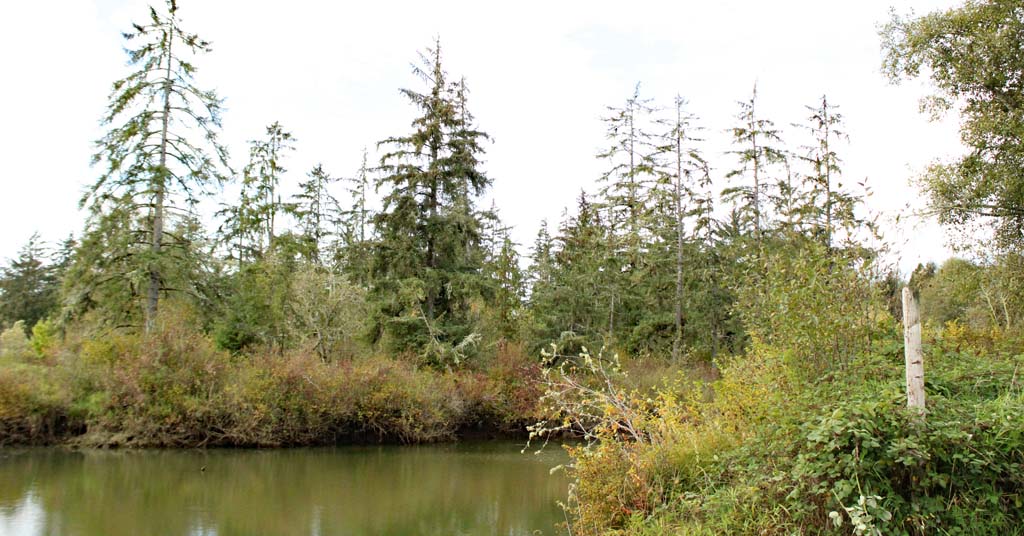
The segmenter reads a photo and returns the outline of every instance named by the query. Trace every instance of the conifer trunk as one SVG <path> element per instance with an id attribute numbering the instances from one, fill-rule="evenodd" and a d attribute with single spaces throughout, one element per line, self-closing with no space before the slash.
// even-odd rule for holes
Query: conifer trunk
<path id="1" fill-rule="evenodd" d="M 173 33 L 174 29 L 173 24 L 168 28 L 167 47 L 167 64 L 165 74 L 165 83 L 161 135 L 161 143 L 159 161 L 159 168 L 156 175 L 153 212 L 151 252 L 153 257 L 149 266 L 149 280 L 145 313 L 145 330 L 148 334 L 154 329 L 158 306 L 161 276 L 157 262 L 162 250 L 162 239 L 164 224 L 164 208 L 166 181 L 168 177 L 167 167 L 167 152 L 170 106 L 170 98 L 172 87 L 171 71 L 173 59 L 172 55 Z"/>
<path id="2" fill-rule="evenodd" d="M 637 190 L 635 164 L 635 141 L 636 137 L 634 107 L 635 103 L 631 103 L 629 113 L 629 126 L 630 130 L 629 139 L 629 204 L 630 226 L 631 239 L 635 238 L 638 223 Z"/>
<path id="3" fill-rule="evenodd" d="M 827 249 L 831 254 L 832 246 L 832 236 L 833 232 L 832 213 L 831 171 L 831 162 L 829 141 L 830 132 L 827 114 L 825 117 L 825 154 L 824 158 L 825 162 L 825 185 L 826 199 L 825 203 L 826 217 L 826 245 Z M 823 100 L 823 109 L 827 110 L 825 102 Z"/>
<path id="4" fill-rule="evenodd" d="M 683 285 L 683 250 L 684 232 L 682 208 L 682 149 L 681 145 L 683 133 L 678 130 L 682 121 L 677 107 L 676 157 L 677 163 L 675 190 L 675 214 L 677 231 L 676 272 L 675 317 L 675 338 L 673 346 L 673 359 L 678 360 L 681 352 L 683 323 L 682 303 Z"/>
<path id="5" fill-rule="evenodd" d="M 760 245 L 761 233 L 760 196 L 760 179 L 759 175 L 760 167 L 760 161 L 757 142 L 757 137 L 754 122 L 752 118 L 751 125 L 751 137 L 753 161 L 753 177 L 754 181 L 753 192 L 754 230 L 755 239 Z M 753 103 L 752 105 L 751 117 L 754 118 Z"/>
<path id="6" fill-rule="evenodd" d="M 427 242 L 427 266 L 431 273 L 432 278 L 435 274 L 436 266 L 435 239 L 433 230 L 430 230 L 430 226 L 436 222 L 438 199 L 437 185 L 436 181 L 432 181 L 429 191 L 428 202 L 429 218 L 427 226 L 428 230 L 426 234 Z M 437 297 L 437 293 L 435 287 L 427 288 L 426 297 L 427 316 L 429 320 L 435 319 L 435 309 Z M 435 168 L 439 152 L 437 146 L 431 146 L 431 159 L 430 170 Z"/>

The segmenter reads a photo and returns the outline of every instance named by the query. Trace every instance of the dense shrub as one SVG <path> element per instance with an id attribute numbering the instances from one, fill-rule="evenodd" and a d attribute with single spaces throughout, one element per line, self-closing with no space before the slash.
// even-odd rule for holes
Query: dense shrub
<path id="1" fill-rule="evenodd" d="M 879 288 L 872 281 L 879 269 L 870 258 L 863 258 L 859 251 L 838 253 L 820 244 L 808 241 L 785 245 L 761 254 L 759 262 L 738 281 L 736 312 L 751 338 L 783 352 L 793 367 L 817 373 L 842 365 L 865 351 L 877 334 L 880 325 L 890 326 L 894 323 L 878 298 Z"/>
<path id="2" fill-rule="evenodd" d="M 84 445 L 125 446 L 279 446 L 371 441 L 420 442 L 453 439 L 465 432 L 523 433 L 526 423 L 536 420 L 539 368 L 517 346 L 503 344 L 482 370 L 442 371 L 386 356 L 325 360 L 320 352 L 270 349 L 234 355 L 219 348 L 186 319 L 194 316 L 170 309 L 165 311 L 157 328 L 147 336 L 114 332 L 71 334 L 59 349 L 52 340 L 29 341 L 22 331 L 5 336 L 6 350 L 0 357 L 0 443 L 45 443 L 68 439 Z M 42 348 L 43 360 L 33 347 Z"/>
<path id="3" fill-rule="evenodd" d="M 29 355 L 30 347 L 30 342 L 25 332 L 25 327 L 23 321 L 18 321 L 12 326 L 4 330 L 0 331 L 0 360 L 8 362 L 23 359 Z"/>
<path id="4" fill-rule="evenodd" d="M 803 441 L 791 471 L 793 490 L 786 498 L 787 503 L 803 507 L 793 511 L 795 519 L 809 518 L 816 525 L 825 521 L 820 519 L 825 511 L 838 529 L 850 523 L 858 534 L 979 534 L 1008 534 L 1021 527 L 1024 489 L 1024 402 L 1019 395 L 1010 395 L 969 407 L 943 397 L 935 397 L 925 420 L 905 410 L 901 399 L 847 403 L 834 408 L 801 427 Z"/>
<path id="5" fill-rule="evenodd" d="M 769 347 L 755 347 L 751 354 L 723 364 L 722 378 L 710 384 L 710 392 L 691 382 L 688 396 L 680 396 L 680 385 L 664 387 L 651 397 L 641 391 L 617 390 L 623 379 L 603 374 L 600 366 L 564 371 L 551 377 L 545 400 L 554 404 L 564 422 L 585 423 L 595 442 L 573 448 L 575 482 L 570 503 L 574 534 L 891 534 L 1015 534 L 1024 524 L 1024 402 L 1020 369 L 1024 358 L 956 352 L 936 344 L 928 357 L 928 414 L 922 419 L 904 409 L 902 350 L 898 345 L 878 345 L 877 352 L 853 359 L 843 370 L 810 379 L 794 368 L 792 359 Z"/>
<path id="6" fill-rule="evenodd" d="M 118 445 L 179 445 L 206 444 L 208 431 L 218 418 L 219 394 L 222 390 L 230 363 L 230 357 L 226 352 L 217 350 L 212 343 L 189 326 L 172 315 L 163 316 L 157 329 L 149 335 L 117 338 L 107 343 L 90 343 L 83 348 L 82 357 L 94 362 L 99 369 L 95 374 L 103 403 L 88 415 L 91 440 Z"/>
<path id="7" fill-rule="evenodd" d="M 80 426 L 75 416 L 71 415 L 67 391 L 61 377 L 48 367 L 24 364 L 0 365 L 0 445 L 23 443 L 42 443 L 49 442 L 79 430 Z"/>
<path id="8" fill-rule="evenodd" d="M 48 332 L 33 330 L 37 335 L 42 332 L 43 336 L 26 337 L 23 322 L 18 322 L 0 334 L 0 445 L 15 443 L 39 443 L 50 442 L 81 429 L 80 417 L 71 409 L 69 379 L 66 371 L 52 366 L 52 360 L 43 359 L 52 350 Z"/>

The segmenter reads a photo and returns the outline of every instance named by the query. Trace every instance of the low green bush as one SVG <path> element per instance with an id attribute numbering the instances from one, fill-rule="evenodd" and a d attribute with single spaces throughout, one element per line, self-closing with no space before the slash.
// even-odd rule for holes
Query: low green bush
<path id="1" fill-rule="evenodd" d="M 802 444 L 794 445 L 798 449 L 790 474 L 793 490 L 784 499 L 793 506 L 794 519 L 824 523 L 823 512 L 838 530 L 850 525 L 857 534 L 992 534 L 1010 534 L 1024 523 L 1024 401 L 1017 395 L 1008 395 L 973 405 L 939 396 L 934 396 L 924 419 L 907 410 L 900 396 L 881 401 L 862 400 L 837 405 L 801 427 Z"/>

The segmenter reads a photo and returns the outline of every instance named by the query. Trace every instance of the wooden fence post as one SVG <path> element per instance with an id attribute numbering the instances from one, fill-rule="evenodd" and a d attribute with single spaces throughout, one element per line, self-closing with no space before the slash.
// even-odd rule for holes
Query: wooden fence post
<path id="1" fill-rule="evenodd" d="M 924 373 L 923 354 L 921 338 L 921 325 L 918 305 L 918 301 L 909 287 L 904 287 L 902 291 L 902 303 L 905 349 L 906 385 L 908 408 L 914 409 L 923 414 L 925 409 Z"/>

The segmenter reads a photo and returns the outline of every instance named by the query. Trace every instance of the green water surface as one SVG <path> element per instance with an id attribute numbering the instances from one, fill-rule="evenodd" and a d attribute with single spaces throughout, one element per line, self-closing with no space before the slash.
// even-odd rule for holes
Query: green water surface
<path id="1" fill-rule="evenodd" d="M 550 445 L 539 455 L 520 452 L 522 444 L 507 441 L 423 446 L 387 446 L 265 450 L 106 451 L 69 451 L 61 449 L 0 449 L 0 536 L 237 535 L 504 535 L 556 534 L 555 525 L 565 519 L 556 501 L 566 499 L 567 481 L 562 471 L 551 474 L 549 469 L 567 461 L 563 450 Z"/>

